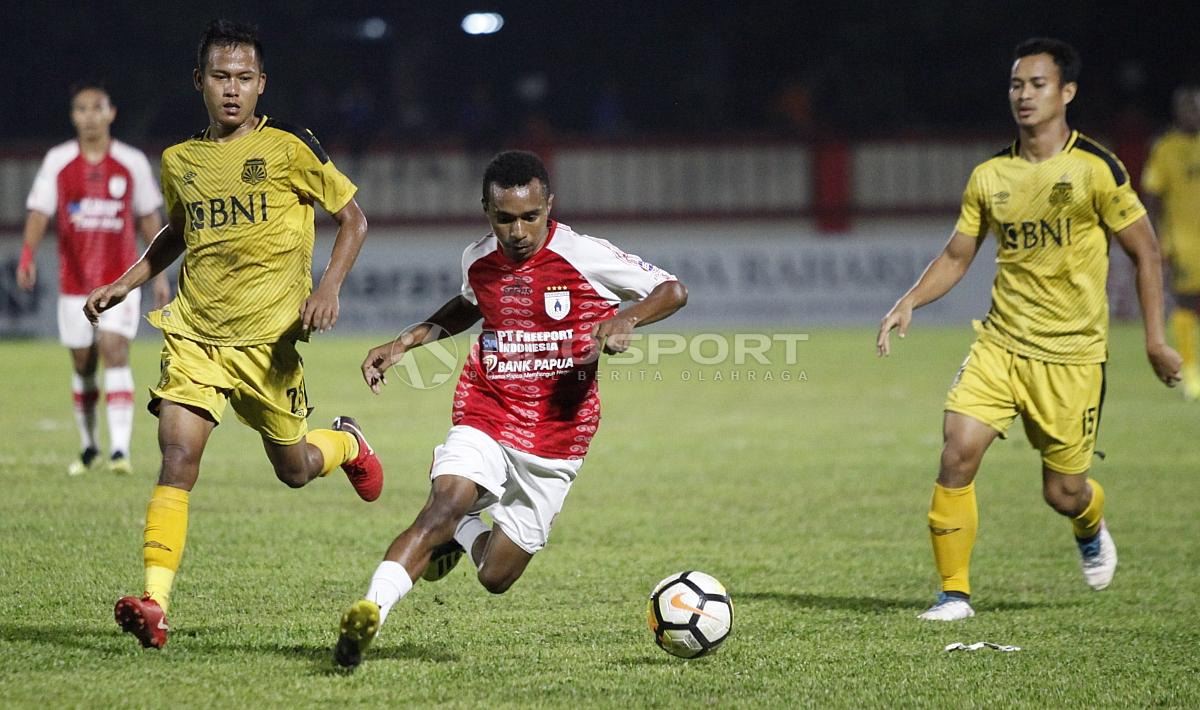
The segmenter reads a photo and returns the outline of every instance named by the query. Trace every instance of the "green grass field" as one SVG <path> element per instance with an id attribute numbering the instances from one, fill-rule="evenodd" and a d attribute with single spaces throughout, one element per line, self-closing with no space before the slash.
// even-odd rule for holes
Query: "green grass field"
<path id="1" fill-rule="evenodd" d="M 157 467 L 154 420 L 140 408 L 157 370 L 157 342 L 137 342 L 134 367 L 140 386 L 132 479 L 97 472 L 72 480 L 63 472 L 78 443 L 70 414 L 67 355 L 53 342 L 0 343 L 4 400 L 0 456 L 0 704 L 5 707 L 130 706 L 217 707 L 576 707 L 812 706 L 1055 707 L 1200 706 L 1199 555 L 1200 411 L 1157 383 L 1144 359 L 1138 328 L 1115 329 L 1101 441 L 1108 458 L 1093 469 L 1108 491 L 1108 517 L 1122 563 L 1111 589 L 1094 594 L 1083 584 L 1068 524 L 1041 502 L 1038 459 L 1019 429 L 991 449 L 978 480 L 981 522 L 973 569 L 977 618 L 944 626 L 915 620 L 936 586 L 924 517 L 939 453 L 942 397 L 971 339 L 970 328 L 938 329 L 918 325 L 889 361 L 876 361 L 868 330 L 817 330 L 798 349 L 798 365 L 699 367 L 677 357 L 658 368 L 606 368 L 604 423 L 547 548 L 508 594 L 491 597 L 462 565 L 440 583 L 419 585 L 395 610 L 362 667 L 352 674 L 334 670 L 331 651 L 341 610 L 361 595 L 388 542 L 413 516 L 425 498 L 431 449 L 446 432 L 452 385 L 421 391 L 394 384 L 375 398 L 361 384 L 356 368 L 371 339 L 322 339 L 304 348 L 314 423 L 323 426 L 339 412 L 359 417 L 388 469 L 387 486 L 376 504 L 361 503 L 339 472 L 296 492 L 275 481 L 255 435 L 230 415 L 211 440 L 192 501 L 187 551 L 173 597 L 170 642 L 162 652 L 144 650 L 114 625 L 111 608 L 118 595 L 140 592 L 142 520 Z M 737 609 L 734 633 L 718 654 L 694 661 L 679 661 L 656 648 L 644 620 L 646 594 L 661 577 L 688 567 L 708 571 L 728 585 Z M 985 641 L 1022 646 L 1020 653 L 944 653 L 945 643 Z"/>

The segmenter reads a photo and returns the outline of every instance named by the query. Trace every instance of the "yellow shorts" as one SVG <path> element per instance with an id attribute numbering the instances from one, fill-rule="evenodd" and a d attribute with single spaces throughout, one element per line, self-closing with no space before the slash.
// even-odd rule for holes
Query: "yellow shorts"
<path id="1" fill-rule="evenodd" d="M 227 402 L 231 402 L 237 417 L 268 440 L 285 445 L 300 441 L 308 431 L 306 418 L 310 410 L 306 395 L 302 360 L 291 340 L 249 346 L 218 346 L 203 343 L 165 331 L 160 365 L 161 375 L 157 387 L 151 388 L 150 412 L 156 415 L 162 399 L 205 410 L 219 425 Z"/>
<path id="2" fill-rule="evenodd" d="M 978 339 L 972 346 L 949 391 L 944 407 L 946 411 L 960 413 L 987 424 L 1004 436 L 1015 417 L 1021 415 L 1025 431 L 1032 446 L 1041 452 L 1044 466 L 1061 474 L 1085 473 L 1091 466 L 1104 396 L 1104 367 L 1102 363 L 1082 365 L 1057 364 L 1024 357 L 983 339 Z"/>

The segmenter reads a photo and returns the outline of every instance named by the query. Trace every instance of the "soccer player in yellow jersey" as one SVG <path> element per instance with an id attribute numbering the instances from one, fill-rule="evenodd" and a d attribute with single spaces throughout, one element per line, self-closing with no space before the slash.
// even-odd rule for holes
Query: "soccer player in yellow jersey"
<path id="1" fill-rule="evenodd" d="M 1174 300 L 1170 321 L 1176 347 L 1183 358 L 1182 387 L 1185 397 L 1192 400 L 1200 399 L 1200 359 L 1197 352 L 1197 340 L 1200 333 L 1200 84 L 1179 86 L 1174 95 L 1175 127 L 1156 142 L 1142 176 L 1142 188 L 1147 197 L 1147 205 L 1155 221 L 1168 263 Z"/>
<path id="2" fill-rule="evenodd" d="M 942 580 L 938 600 L 920 619 L 950 621 L 971 617 L 969 566 L 978 520 L 973 482 L 986 449 L 1020 415 L 1031 444 L 1041 452 L 1044 500 L 1055 510 L 1070 519 L 1087 584 L 1098 591 L 1109 585 L 1117 565 L 1116 549 L 1104 523 L 1104 489 L 1088 475 L 1103 403 L 1108 317 L 1105 287 L 1110 232 L 1134 262 L 1148 357 L 1157 376 L 1170 386 L 1177 382 L 1181 358 L 1163 340 L 1161 264 L 1153 229 L 1122 165 L 1110 152 L 1067 126 L 1066 107 L 1076 95 L 1080 61 L 1074 49 L 1059 40 L 1034 38 L 1017 45 L 1007 94 L 1018 129 L 1017 141 L 974 169 L 967 185 L 957 226 L 943 251 L 882 319 L 877 339 L 878 355 L 890 353 L 889 334 L 895 327 L 904 338 L 915 309 L 947 294 L 966 272 L 990 230 L 997 235 L 997 267 L 991 307 L 984 321 L 975 325 L 978 336 L 951 387 L 945 404 L 944 445 L 928 518 L 935 561 Z"/>
<path id="3" fill-rule="evenodd" d="M 338 318 L 340 286 L 355 260 L 365 236 L 367 223 L 354 198 L 355 186 L 337 170 L 311 133 L 254 113 L 265 86 L 262 49 L 254 27 L 218 20 L 209 25 L 199 45 L 194 81 L 209 113 L 207 129 L 163 152 L 161 180 L 169 220 L 139 261 L 115 282 L 92 291 L 84 308 L 91 321 L 184 254 L 176 299 L 149 317 L 164 333 L 160 380 L 151 391 L 150 411 L 159 417 L 160 475 L 147 510 L 144 537 L 145 593 L 121 598 L 114 609 L 118 623 L 147 647 L 160 647 L 167 642 L 165 612 L 185 544 L 189 494 L 197 480 L 202 452 L 229 402 L 238 418 L 258 432 L 278 479 L 297 488 L 341 465 L 361 498 L 374 501 L 382 486 L 382 467 L 353 420 L 339 416 L 331 429 L 308 430 L 303 367 L 294 343 L 309 332 L 330 330 Z M 314 238 L 314 203 L 320 204 L 337 222 L 338 230 L 330 261 L 316 289 L 312 291 L 311 262 Z"/>

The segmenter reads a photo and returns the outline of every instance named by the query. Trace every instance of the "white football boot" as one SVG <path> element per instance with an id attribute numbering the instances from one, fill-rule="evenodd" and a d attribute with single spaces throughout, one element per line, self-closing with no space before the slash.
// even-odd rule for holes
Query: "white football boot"
<path id="1" fill-rule="evenodd" d="M 944 593 L 939 593 L 937 600 L 933 606 L 918 616 L 919 619 L 933 621 L 956 621 L 973 617 L 975 613 L 968 600 L 955 596 L 951 596 Z"/>
<path id="2" fill-rule="evenodd" d="M 1106 523 L 1102 520 L 1098 534 L 1090 541 L 1086 543 L 1076 540 L 1081 556 L 1081 566 L 1086 583 L 1094 590 L 1099 591 L 1105 589 L 1111 582 L 1114 576 L 1118 561 L 1117 552 L 1114 542 L 1107 529 Z"/>

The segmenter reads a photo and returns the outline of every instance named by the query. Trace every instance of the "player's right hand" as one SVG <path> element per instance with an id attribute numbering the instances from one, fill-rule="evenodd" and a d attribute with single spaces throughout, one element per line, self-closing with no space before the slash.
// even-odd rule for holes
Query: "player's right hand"
<path id="1" fill-rule="evenodd" d="M 128 294 L 128 290 L 117 283 L 112 283 L 95 289 L 88 296 L 83 309 L 86 317 L 93 325 L 97 324 L 101 313 L 121 303 Z"/>
<path id="2" fill-rule="evenodd" d="M 1174 387 L 1178 385 L 1181 379 L 1182 359 L 1178 352 L 1164 343 L 1160 342 L 1153 345 L 1147 345 L 1147 356 L 1158 378 L 1169 387 Z"/>
<path id="3" fill-rule="evenodd" d="M 17 283 L 20 288 L 26 291 L 32 291 L 36 283 L 37 275 L 36 262 L 31 262 L 23 266 L 19 265 L 16 274 Z"/>
<path id="4" fill-rule="evenodd" d="M 361 366 L 362 373 L 364 380 L 373 393 L 379 394 L 383 385 L 387 385 L 386 374 L 387 370 L 402 359 L 408 348 L 411 337 L 407 334 L 403 334 L 395 340 L 376 347 L 369 351 Z"/>
<path id="5" fill-rule="evenodd" d="M 879 332 L 877 338 L 877 355 L 884 358 L 890 354 L 890 333 L 892 329 L 898 329 L 899 338 L 905 338 L 912 316 L 913 308 L 902 301 L 896 304 L 884 317 L 881 321 Z"/>

